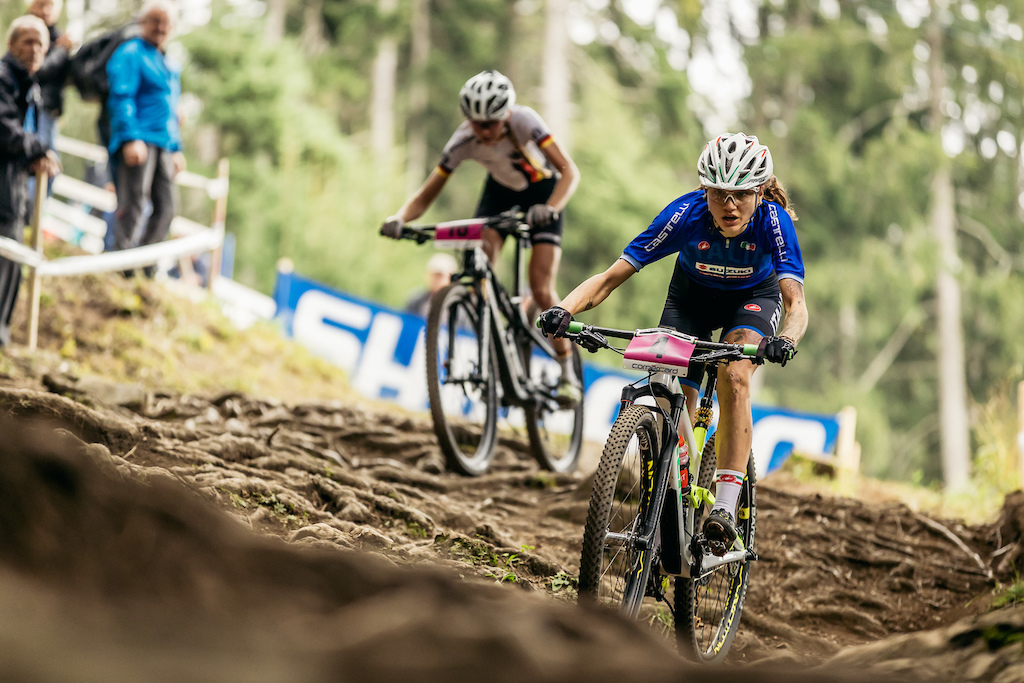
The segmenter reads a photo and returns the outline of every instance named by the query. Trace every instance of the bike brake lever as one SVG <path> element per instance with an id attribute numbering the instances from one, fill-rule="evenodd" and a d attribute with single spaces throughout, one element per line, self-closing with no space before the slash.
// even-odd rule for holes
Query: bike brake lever
<path id="1" fill-rule="evenodd" d="M 596 353 L 599 349 L 608 347 L 607 339 L 600 333 L 584 329 L 577 336 L 577 341 L 583 348 L 592 353 Z"/>
<path id="2" fill-rule="evenodd" d="M 755 365 L 763 365 L 765 361 L 764 355 L 767 344 L 770 338 L 766 336 L 761 338 L 758 346 L 756 355 L 753 361 Z"/>
<path id="3" fill-rule="evenodd" d="M 415 240 L 417 244 L 422 244 L 430 240 L 434 237 L 429 233 L 415 227 L 405 226 L 402 230 L 402 238 Z"/>

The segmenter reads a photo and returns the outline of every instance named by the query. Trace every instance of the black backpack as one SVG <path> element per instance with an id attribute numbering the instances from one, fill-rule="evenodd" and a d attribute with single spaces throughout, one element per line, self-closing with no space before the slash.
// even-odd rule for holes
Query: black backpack
<path id="1" fill-rule="evenodd" d="M 128 25 L 112 30 L 82 44 L 76 53 L 70 58 L 70 78 L 84 101 L 105 102 L 110 90 L 106 70 L 107 63 L 116 49 L 126 41 L 140 35 L 140 27 L 136 22 Z"/>

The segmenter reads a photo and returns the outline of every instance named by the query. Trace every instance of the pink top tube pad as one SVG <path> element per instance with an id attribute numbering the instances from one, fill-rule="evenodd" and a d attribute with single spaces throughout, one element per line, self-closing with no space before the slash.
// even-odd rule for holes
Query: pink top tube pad
<path id="1" fill-rule="evenodd" d="M 435 233 L 435 247 L 449 249 L 472 249 L 481 245 L 485 219 L 479 218 L 444 222 L 436 224 Z"/>
<path id="2" fill-rule="evenodd" d="M 695 348 L 695 338 L 675 332 L 663 329 L 639 330 L 625 349 L 623 364 L 623 368 L 651 372 L 660 372 L 676 375 L 684 374 Z"/>

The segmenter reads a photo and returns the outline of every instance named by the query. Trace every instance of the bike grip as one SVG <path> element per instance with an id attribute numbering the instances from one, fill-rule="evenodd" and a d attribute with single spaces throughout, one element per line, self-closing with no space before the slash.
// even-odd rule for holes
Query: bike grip
<path id="1" fill-rule="evenodd" d="M 759 350 L 759 344 L 743 344 L 742 354 L 749 356 L 756 356 Z"/>
<path id="2" fill-rule="evenodd" d="M 577 321 L 570 321 L 570 322 L 567 328 L 567 333 L 579 334 L 584 328 L 584 323 Z"/>

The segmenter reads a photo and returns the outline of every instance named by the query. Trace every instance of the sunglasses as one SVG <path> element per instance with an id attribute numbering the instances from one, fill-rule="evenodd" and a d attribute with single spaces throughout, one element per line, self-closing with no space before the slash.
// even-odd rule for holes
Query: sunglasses
<path id="1" fill-rule="evenodd" d="M 708 198 L 718 204 L 724 205 L 731 198 L 737 206 L 750 202 L 757 196 L 759 191 L 756 189 L 728 191 L 716 188 L 707 188 L 705 191 Z"/>
<path id="2" fill-rule="evenodd" d="M 502 124 L 504 122 L 501 120 L 471 120 L 471 124 L 476 127 L 486 130 L 491 129 Z"/>

